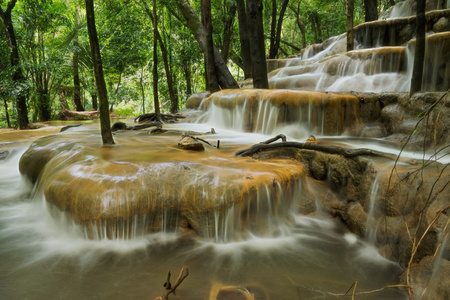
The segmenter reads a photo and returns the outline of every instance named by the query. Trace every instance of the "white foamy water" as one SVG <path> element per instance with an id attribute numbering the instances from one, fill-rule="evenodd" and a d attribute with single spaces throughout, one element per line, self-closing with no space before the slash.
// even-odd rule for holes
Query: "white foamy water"
<path id="1" fill-rule="evenodd" d="M 356 279 L 362 290 L 377 288 L 395 282 L 400 271 L 397 265 L 382 258 L 374 259 L 375 250 L 354 236 L 347 234 L 334 222 L 314 217 L 304 217 L 293 214 L 283 222 L 270 235 L 247 231 L 245 239 L 212 241 L 174 232 L 161 232 L 124 239 L 88 239 L 82 229 L 45 201 L 41 191 L 33 189 L 31 185 L 22 179 L 17 167 L 22 150 L 1 162 L 0 188 L 0 294 L 2 299 L 149 299 L 162 294 L 167 272 L 171 270 L 174 278 L 182 266 L 189 267 L 190 275 L 176 292 L 183 299 L 208 299 L 212 284 L 258 286 L 273 299 L 296 299 L 299 287 L 310 287 L 332 291 L 345 291 Z M 403 293 L 392 290 L 382 294 L 383 299 L 404 299 Z M 235 131 L 218 131 L 218 139 L 231 142 Z M 264 136 L 256 134 L 246 134 L 237 138 L 240 142 L 258 140 Z M 192 125 L 191 130 L 209 130 L 210 125 Z M 78 129 L 78 133 L 98 137 L 89 130 Z"/>

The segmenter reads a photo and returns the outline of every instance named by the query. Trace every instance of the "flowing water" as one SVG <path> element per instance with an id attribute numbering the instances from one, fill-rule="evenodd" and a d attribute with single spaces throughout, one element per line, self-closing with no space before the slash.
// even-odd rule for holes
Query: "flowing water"
<path id="1" fill-rule="evenodd" d="M 343 294 L 357 281 L 358 291 L 374 290 L 397 282 L 401 270 L 396 264 L 381 257 L 373 246 L 349 233 L 334 221 L 322 217 L 320 213 L 316 215 L 302 216 L 290 211 L 282 223 L 277 223 L 278 230 L 269 233 L 247 232 L 245 238 L 239 239 L 219 240 L 195 236 L 174 230 L 162 230 L 158 232 L 114 239 L 102 238 L 88 238 L 82 228 L 74 223 L 66 214 L 54 212 L 54 208 L 45 201 L 42 191 L 23 178 L 18 170 L 18 160 L 35 137 L 12 142 L 11 136 L 2 140 L 2 148 L 14 149 L 6 160 L 0 161 L 0 270 L 0 299 L 25 299 L 151 299 L 162 294 L 167 272 L 171 271 L 174 278 L 183 266 L 188 267 L 191 273 L 177 290 L 180 299 L 209 299 L 220 286 L 244 286 L 255 293 L 271 299 L 311 299 L 318 296 L 322 299 L 335 298 L 330 293 Z M 237 149 L 269 137 L 259 134 L 237 132 L 218 128 L 218 137 L 223 145 L 224 157 L 229 157 Z M 116 135 L 117 147 L 135 146 L 139 143 L 148 143 L 150 136 L 133 135 L 129 137 Z M 367 296 L 363 299 L 403 299 L 405 294 L 394 289 L 388 289 Z M 71 129 L 69 133 L 62 133 L 75 139 L 80 135 L 86 136 L 87 140 L 100 138 L 97 130 L 86 126 L 82 129 Z M 210 125 L 181 124 L 179 128 L 206 131 L 210 129 Z M 161 137 L 150 137 L 152 144 L 159 144 Z M 173 138 L 173 144 L 179 140 L 178 136 Z"/>

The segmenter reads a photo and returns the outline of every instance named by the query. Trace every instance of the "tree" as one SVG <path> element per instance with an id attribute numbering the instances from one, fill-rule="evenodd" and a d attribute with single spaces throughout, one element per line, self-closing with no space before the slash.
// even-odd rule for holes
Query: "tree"
<path id="1" fill-rule="evenodd" d="M 28 117 L 28 112 L 25 93 L 25 88 L 20 88 L 25 86 L 25 80 L 20 63 L 19 53 L 16 38 L 14 27 L 13 28 L 11 13 L 16 4 L 17 0 L 11 0 L 7 5 L 5 12 L 0 5 L 0 13 L 8 42 L 9 47 L 11 48 L 10 61 L 11 66 L 15 69 L 12 76 L 12 79 L 19 88 L 20 89 L 17 94 L 16 99 L 16 105 L 18 116 L 19 129 L 26 129 L 29 122 Z"/>
<path id="2" fill-rule="evenodd" d="M 423 70 L 425 53 L 426 33 L 426 23 L 425 10 L 426 0 L 418 0 L 417 3 L 416 29 L 416 37 L 415 50 L 413 71 L 411 80 L 410 95 L 411 95 L 422 90 L 422 86 Z"/>
<path id="3" fill-rule="evenodd" d="M 157 67 L 158 63 L 158 53 L 157 55 L 158 42 L 157 37 L 158 33 L 157 26 L 153 26 L 153 34 L 154 32 L 153 39 L 153 86 L 154 106 L 156 118 L 157 120 L 161 120 L 161 115 L 160 111 L 158 93 L 158 71 Z M 156 5 L 156 0 L 153 0 L 153 18 L 156 22 L 157 18 Z"/>
<path id="4" fill-rule="evenodd" d="M 269 58 L 272 59 L 276 58 L 280 45 L 282 26 L 284 15 L 288 6 L 289 0 L 284 0 L 281 7 L 279 17 L 277 22 L 277 0 L 272 0 L 272 11 L 271 32 L 270 39 Z"/>
<path id="5" fill-rule="evenodd" d="M 95 78 L 100 106 L 100 125 L 103 144 L 107 144 L 109 145 L 114 144 L 114 141 L 111 130 L 109 112 L 109 107 L 107 91 L 103 73 L 102 61 L 101 59 L 99 43 L 96 30 L 93 0 L 85 0 L 86 10 L 87 26 L 91 49 L 94 69 Z"/>
<path id="6" fill-rule="evenodd" d="M 188 0 L 175 0 L 176 5 L 184 18 L 186 22 L 186 26 L 191 30 L 201 49 L 204 54 L 206 53 L 206 32 L 204 27 L 197 16 L 193 9 Z M 219 84 L 222 89 L 235 88 L 239 88 L 238 84 L 231 74 L 229 70 L 225 61 L 224 61 L 217 48 L 214 45 L 214 60 L 216 67 L 217 77 Z"/>
<path id="7" fill-rule="evenodd" d="M 244 78 L 246 79 L 252 77 L 252 66 L 250 50 L 250 44 L 248 28 L 247 23 L 246 9 L 244 0 L 236 0 L 237 6 L 238 15 L 239 29 L 239 33 L 241 49 L 241 54 L 243 62 Z"/>
<path id="8" fill-rule="evenodd" d="M 252 62 L 253 88 L 269 88 L 265 52 L 264 32 L 263 21 L 263 5 L 262 0 L 247 0 L 247 22 L 250 45 L 250 50 Z"/>
<path id="9" fill-rule="evenodd" d="M 354 0 L 347 0 L 347 51 L 352 51 L 354 48 L 354 34 L 353 30 L 354 16 Z"/>
<path id="10" fill-rule="evenodd" d="M 213 30 L 212 26 L 211 9 L 211 5 L 210 0 L 202 0 L 202 7 L 203 23 L 205 27 L 206 50 L 205 53 L 205 62 L 207 78 L 207 89 L 212 93 L 216 92 L 220 90 L 216 74 L 216 68 L 214 62 L 214 47 L 212 35 Z"/>
<path id="11" fill-rule="evenodd" d="M 378 19 L 377 0 L 364 0 L 365 16 L 365 22 L 367 22 L 374 21 Z"/>
<path id="12" fill-rule="evenodd" d="M 74 39 L 73 44 L 73 73 L 74 91 L 73 100 L 77 111 L 83 111 L 85 110 L 81 102 L 81 91 L 79 73 L 79 41 L 78 30 L 76 30 Z M 80 14 L 78 6 L 77 5 L 76 12 L 76 27 L 77 29 L 80 23 Z"/>

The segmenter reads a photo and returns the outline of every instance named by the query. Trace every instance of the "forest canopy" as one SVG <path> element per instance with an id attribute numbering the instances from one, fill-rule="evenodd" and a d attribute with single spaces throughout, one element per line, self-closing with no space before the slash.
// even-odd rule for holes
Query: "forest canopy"
<path id="1" fill-rule="evenodd" d="M 22 123 L 58 119 L 60 110 L 98 110 L 98 103 L 93 70 L 93 63 L 86 23 L 85 1 L 76 0 L 0 0 L 1 14 L 0 23 L 0 93 L 2 101 L 0 108 L 0 127 L 22 127 Z M 161 110 L 175 112 L 182 108 L 189 95 L 206 90 L 205 57 L 180 8 L 182 2 L 189 4 L 201 21 L 202 13 L 201 1 L 175 0 L 156 0 L 156 12 L 151 0 L 94 0 L 96 24 L 110 108 L 119 116 L 133 116 L 154 110 L 152 82 L 156 75 L 158 79 L 157 92 L 159 96 Z M 346 31 L 346 1 L 316 0 L 263 0 L 263 26 L 266 58 L 282 58 L 297 54 L 308 45 L 320 42 Z M 212 41 L 236 82 L 245 78 L 236 0 L 211 1 Z M 365 1 L 355 1 L 354 24 L 363 23 L 365 16 Z M 378 1 L 378 15 L 396 1 Z M 14 31 L 18 56 L 13 58 L 14 48 L 10 41 L 10 28 Z M 19 120 L 19 112 L 24 109 L 29 120 Z M 155 61 L 154 50 L 159 62 L 156 68 L 156 74 L 151 74 Z M 156 37 L 159 43 L 153 43 Z"/>

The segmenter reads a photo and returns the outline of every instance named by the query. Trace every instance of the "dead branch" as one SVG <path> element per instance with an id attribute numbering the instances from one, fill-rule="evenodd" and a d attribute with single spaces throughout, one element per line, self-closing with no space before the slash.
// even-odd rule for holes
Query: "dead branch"
<path id="1" fill-rule="evenodd" d="M 194 140 L 202 142 L 207 144 L 212 147 L 219 149 L 220 145 L 220 140 L 218 140 L 216 145 L 214 145 L 207 141 L 203 139 L 193 136 L 185 134 L 184 135 L 183 133 L 182 138 L 187 137 L 194 139 Z"/>
<path id="2" fill-rule="evenodd" d="M 183 281 L 189 274 L 189 269 L 183 267 L 181 270 L 177 280 L 173 286 L 171 285 L 170 280 L 171 275 L 170 271 L 168 272 L 167 279 L 163 286 L 165 287 L 165 290 L 163 296 L 159 296 L 153 300 L 168 300 L 168 296 L 172 293 L 176 295 L 175 291 L 176 289 Z"/>

